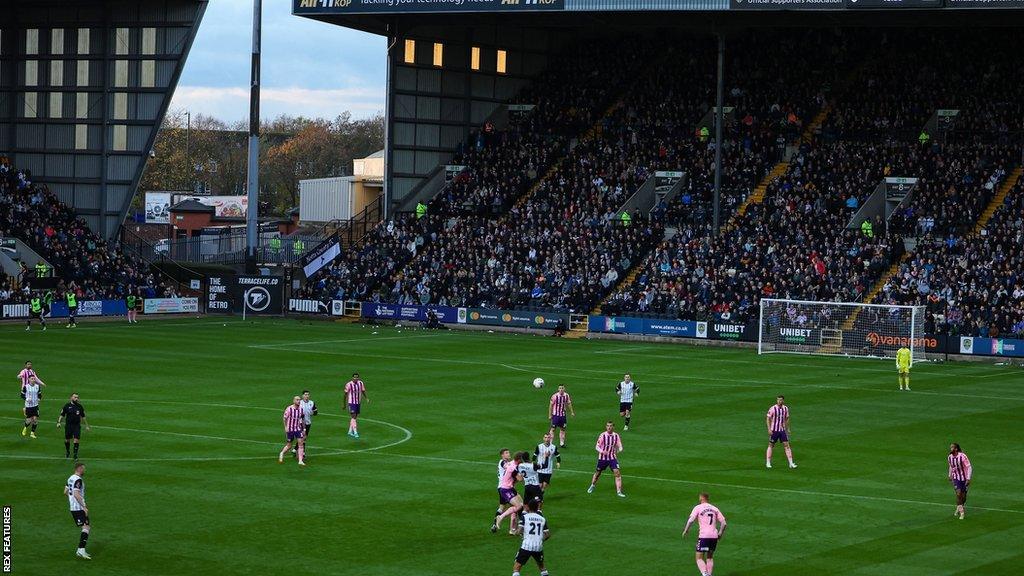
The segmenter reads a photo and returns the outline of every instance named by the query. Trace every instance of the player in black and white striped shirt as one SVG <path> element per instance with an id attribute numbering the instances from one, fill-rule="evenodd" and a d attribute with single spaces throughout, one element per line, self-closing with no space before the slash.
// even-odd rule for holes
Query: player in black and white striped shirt
<path id="1" fill-rule="evenodd" d="M 543 442 L 537 445 L 534 452 L 535 460 L 541 467 L 537 470 L 539 478 L 541 490 L 546 491 L 550 483 L 553 472 L 556 467 L 560 468 L 561 458 L 558 447 L 554 445 L 552 435 L 549 433 L 544 435 Z"/>
<path id="2" fill-rule="evenodd" d="M 522 462 L 517 466 L 518 480 L 522 481 L 524 486 L 525 501 L 534 501 L 538 502 L 538 509 L 540 509 L 540 504 L 543 500 L 543 492 L 541 488 L 538 471 L 542 465 L 538 462 L 531 462 L 530 454 L 525 451 L 518 454 Z"/>
<path id="3" fill-rule="evenodd" d="M 76 526 L 81 527 L 80 540 L 76 556 L 86 560 L 91 560 L 90 555 L 85 551 L 90 532 L 90 523 L 88 515 L 88 508 L 85 501 L 85 490 L 83 477 L 85 465 L 79 462 L 74 466 L 74 472 L 67 480 L 64 492 L 68 498 L 70 511 Z"/>
<path id="4" fill-rule="evenodd" d="M 620 414 L 624 419 L 624 431 L 628 431 L 631 420 L 631 412 L 635 396 L 639 391 L 638 385 L 631 379 L 631 374 L 625 373 L 623 379 L 616 387 L 616 392 L 619 396 L 620 400 Z"/>
<path id="5" fill-rule="evenodd" d="M 529 501 L 525 503 L 526 511 L 523 520 L 523 540 L 520 548 L 515 558 L 513 569 L 513 576 L 521 576 L 520 570 L 531 558 L 535 560 L 542 576 L 549 576 L 545 565 L 543 549 L 544 543 L 550 536 L 549 528 L 544 517 L 538 510 L 538 502 Z"/>

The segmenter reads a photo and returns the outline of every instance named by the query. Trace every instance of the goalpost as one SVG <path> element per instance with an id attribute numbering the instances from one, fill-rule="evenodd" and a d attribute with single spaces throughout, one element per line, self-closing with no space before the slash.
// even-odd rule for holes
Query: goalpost
<path id="1" fill-rule="evenodd" d="M 912 351 L 912 362 L 925 360 L 924 318 L 925 306 L 882 305 L 840 302 L 824 302 L 781 299 L 762 299 L 760 303 L 758 353 L 791 353 L 876 358 L 894 358 L 898 348 L 907 347 Z"/>

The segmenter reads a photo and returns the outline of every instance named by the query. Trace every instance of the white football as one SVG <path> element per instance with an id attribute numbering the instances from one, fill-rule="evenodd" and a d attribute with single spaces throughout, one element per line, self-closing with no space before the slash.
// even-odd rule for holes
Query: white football
<path id="1" fill-rule="evenodd" d="M 543 387 L 545 383 L 543 379 L 541 378 L 535 378 L 533 381 L 533 386 L 538 389 Z"/>

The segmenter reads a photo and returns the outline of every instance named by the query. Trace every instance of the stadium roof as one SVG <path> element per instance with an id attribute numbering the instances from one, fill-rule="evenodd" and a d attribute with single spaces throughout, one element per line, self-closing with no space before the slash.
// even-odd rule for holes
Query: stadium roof
<path id="1" fill-rule="evenodd" d="M 411 28 L 472 28 L 482 26 L 563 28 L 584 28 L 593 31 L 633 28 L 686 28 L 705 31 L 720 28 L 835 26 L 957 26 L 972 25 L 1020 27 L 1021 23 L 1015 18 L 1007 18 L 1008 13 L 1019 16 L 1024 0 L 549 0 L 423 0 L 401 4 L 392 0 L 293 0 L 293 14 L 379 35 L 396 35 Z"/>

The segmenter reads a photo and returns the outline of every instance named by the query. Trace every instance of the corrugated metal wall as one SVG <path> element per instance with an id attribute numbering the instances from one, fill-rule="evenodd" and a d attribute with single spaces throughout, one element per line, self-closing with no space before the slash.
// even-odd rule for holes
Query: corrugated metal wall
<path id="1" fill-rule="evenodd" d="M 390 128 L 391 161 L 389 166 L 390 204 L 395 207 L 436 165 L 447 163 L 462 142 L 495 111 L 545 68 L 555 42 L 546 30 L 481 26 L 470 30 L 424 27 L 410 31 L 399 39 L 391 53 L 393 58 Z M 405 62 L 405 39 L 416 40 L 414 63 Z M 443 60 L 440 66 L 434 66 L 434 42 L 443 44 Z M 497 70 L 498 49 L 506 53 L 506 68 L 501 74 Z M 474 46 L 479 49 L 479 69 L 472 69 Z"/>
<path id="2" fill-rule="evenodd" d="M 303 223 L 309 223 L 328 222 L 334 220 L 346 220 L 352 217 L 352 191 L 353 177 L 337 177 L 333 178 L 302 180 L 299 183 L 300 205 L 300 216 Z"/>
<path id="3" fill-rule="evenodd" d="M 11 0 L 4 2 L 4 16 L 0 21 L 0 149 L 10 155 L 17 166 L 32 170 L 34 179 L 46 184 L 77 209 L 98 232 L 109 237 L 117 233 L 135 191 L 156 132 L 194 34 L 208 0 Z"/>

